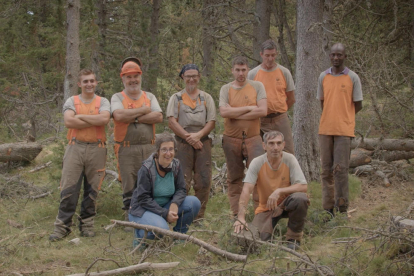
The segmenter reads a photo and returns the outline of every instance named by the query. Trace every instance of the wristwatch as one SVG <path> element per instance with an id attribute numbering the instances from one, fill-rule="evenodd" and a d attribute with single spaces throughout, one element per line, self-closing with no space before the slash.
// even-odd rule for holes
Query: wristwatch
<path id="1" fill-rule="evenodd" d="M 135 118 L 135 123 L 138 123 L 138 117 Z"/>

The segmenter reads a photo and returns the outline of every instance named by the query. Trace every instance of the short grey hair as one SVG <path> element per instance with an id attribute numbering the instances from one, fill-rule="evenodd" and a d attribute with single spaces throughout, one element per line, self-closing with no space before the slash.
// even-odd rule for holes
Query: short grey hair
<path id="1" fill-rule="evenodd" d="M 265 133 L 263 137 L 264 142 L 266 145 L 268 141 L 277 137 L 280 136 L 282 137 L 282 141 L 284 141 L 284 137 L 283 133 L 282 133 L 278 131 L 271 131 L 266 133 Z"/>
<path id="2" fill-rule="evenodd" d="M 154 155 L 155 158 L 158 158 L 160 150 L 162 144 L 168 142 L 173 142 L 174 144 L 174 150 L 176 153 L 177 149 L 177 142 L 173 135 L 169 133 L 166 132 L 158 135 L 157 135 L 155 143 L 156 151 Z"/>
<path id="3" fill-rule="evenodd" d="M 275 49 L 277 52 L 277 44 L 271 39 L 269 39 L 267 40 L 261 44 L 261 53 L 262 53 L 266 50 L 271 50 Z"/>

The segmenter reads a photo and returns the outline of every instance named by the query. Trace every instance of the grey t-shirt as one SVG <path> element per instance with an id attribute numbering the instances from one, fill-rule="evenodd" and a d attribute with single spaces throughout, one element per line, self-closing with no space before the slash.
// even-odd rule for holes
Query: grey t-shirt
<path id="1" fill-rule="evenodd" d="M 75 113 L 76 115 L 76 110 L 74 102 L 74 96 L 73 96 L 69 98 L 68 98 L 63 106 L 63 113 L 68 110 L 73 110 Z M 101 98 L 100 106 L 99 111 L 100 114 L 102 111 L 106 111 L 110 112 L 110 104 L 108 100 L 106 98 L 102 97 Z M 88 101 L 84 100 L 80 94 L 79 97 L 79 98 L 82 103 L 87 104 L 91 103 L 96 97 L 96 95 L 94 95 L 93 99 L 92 99 Z"/>
<path id="2" fill-rule="evenodd" d="M 115 110 L 120 109 L 124 109 L 122 102 L 124 99 L 124 97 L 121 92 L 114 94 L 111 99 L 111 116 Z M 149 92 L 145 92 L 147 96 L 151 103 L 151 107 L 150 107 L 152 112 L 161 112 L 162 114 L 162 110 L 154 94 L 153 94 Z M 142 92 L 140 96 L 137 100 L 140 99 L 142 96 Z"/>

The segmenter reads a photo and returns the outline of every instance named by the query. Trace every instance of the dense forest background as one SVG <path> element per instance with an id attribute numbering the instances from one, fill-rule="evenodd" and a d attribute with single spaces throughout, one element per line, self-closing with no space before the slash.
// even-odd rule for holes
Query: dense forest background
<path id="1" fill-rule="evenodd" d="M 123 89 L 119 74 L 121 61 L 128 56 L 138 56 L 143 62 L 143 89 L 156 95 L 162 107 L 166 107 L 170 95 L 182 88 L 183 84 L 178 76 L 181 66 L 187 63 L 197 63 L 202 70 L 201 88 L 213 95 L 217 105 L 220 87 L 231 80 L 231 59 L 238 54 L 248 56 L 252 68 L 260 63 L 259 44 L 270 37 L 278 42 L 278 62 L 291 71 L 297 85 L 295 111 L 291 111 L 296 147 L 301 147 L 300 123 L 312 126 L 304 133 L 316 133 L 320 109 L 315 97 L 318 74 L 330 66 L 328 55 L 330 47 L 334 42 L 343 42 L 347 47 L 348 59 L 346 64 L 362 78 L 364 97 L 364 115 L 357 118 L 357 135 L 365 137 L 414 138 L 414 94 L 412 89 L 414 68 L 414 2 L 407 0 L 349 0 L 345 1 L 323 0 L 314 1 L 272 0 L 188 0 L 182 1 L 142 0 L 54 0 L 50 1 L 32 0 L 13 0 L 0 2 L 0 129 L 0 143 L 24 140 L 28 134 L 38 140 L 45 139 L 61 131 L 61 107 L 64 99 L 77 92 L 76 80 L 77 70 L 87 67 L 95 71 L 99 80 L 98 94 L 109 98 Z M 224 128 L 219 122 L 215 131 L 220 134 Z M 302 157 L 298 156 L 303 168 L 308 171 Z M 315 160 L 311 150 L 310 155 Z M 309 178 L 316 179 L 316 175 Z"/>

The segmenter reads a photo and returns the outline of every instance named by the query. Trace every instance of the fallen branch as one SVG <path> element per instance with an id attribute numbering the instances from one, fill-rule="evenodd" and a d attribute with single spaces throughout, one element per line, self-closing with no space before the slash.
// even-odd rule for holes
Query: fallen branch
<path id="1" fill-rule="evenodd" d="M 27 172 L 31 173 L 35 172 L 50 166 L 52 163 L 52 161 L 50 161 L 40 166 L 36 167 L 33 169 Z"/>
<path id="2" fill-rule="evenodd" d="M 110 170 L 107 169 L 105 170 L 106 174 L 112 175 L 116 180 L 119 180 L 119 174 L 117 172 Z"/>
<path id="3" fill-rule="evenodd" d="M 45 197 L 52 194 L 52 192 L 50 191 L 47 192 L 36 196 L 30 196 L 29 198 L 33 200 Z"/>
<path id="4" fill-rule="evenodd" d="M 134 273 L 151 270 L 164 270 L 172 268 L 178 266 L 179 262 L 163 263 L 154 263 L 144 262 L 146 263 L 139 264 L 117 269 L 99 272 L 94 272 L 86 274 L 84 273 L 74 274 L 68 275 L 71 276 L 83 276 L 87 275 L 92 276 L 101 276 L 114 275 L 129 274 Z"/>
<path id="5" fill-rule="evenodd" d="M 197 245 L 202 247 L 211 252 L 215 254 L 226 258 L 233 261 L 242 262 L 246 261 L 247 257 L 246 255 L 242 255 L 231 253 L 227 251 L 218 248 L 214 246 L 192 236 L 176 232 L 174 232 L 157 227 L 148 225 L 144 225 L 135 223 L 116 220 L 111 220 L 111 222 L 122 226 L 127 226 L 132 227 L 137 229 L 141 229 L 163 235 L 170 236 L 176 239 L 189 241 Z"/>

